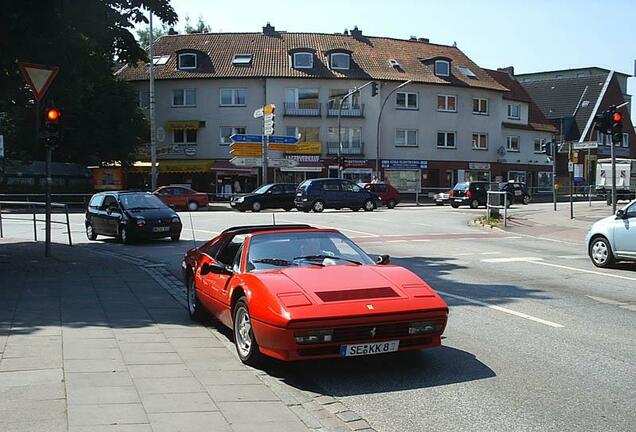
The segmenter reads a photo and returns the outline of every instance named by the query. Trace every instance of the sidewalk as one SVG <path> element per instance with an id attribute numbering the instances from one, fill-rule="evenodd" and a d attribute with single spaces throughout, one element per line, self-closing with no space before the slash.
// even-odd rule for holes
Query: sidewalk
<path id="1" fill-rule="evenodd" d="M 3 432 L 112 431 L 124 432 L 271 431 L 295 432 L 326 429 L 308 427 L 280 397 L 259 378 L 258 371 L 245 367 L 211 329 L 191 323 L 184 308 L 142 268 L 111 256 L 92 253 L 83 248 L 54 245 L 54 258 L 44 259 L 42 243 L 4 241 L 0 239 L 0 428 Z"/>
<path id="2" fill-rule="evenodd" d="M 531 205 L 529 209 L 522 207 L 512 213 L 508 222 L 508 231 L 573 243 L 583 243 L 590 226 L 595 222 L 612 214 L 611 207 L 607 206 L 605 202 L 593 201 L 591 208 L 587 202 L 574 203 L 574 219 L 570 219 L 570 208 L 569 203 L 558 203 L 556 213 L 551 205 Z M 621 203 L 618 208 L 622 207 Z"/>

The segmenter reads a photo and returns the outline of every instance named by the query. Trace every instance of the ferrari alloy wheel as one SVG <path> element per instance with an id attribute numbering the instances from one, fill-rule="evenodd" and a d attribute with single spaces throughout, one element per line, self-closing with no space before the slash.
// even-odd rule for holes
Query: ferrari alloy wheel
<path id="1" fill-rule="evenodd" d="M 90 223 L 89 222 L 86 226 L 86 234 L 88 239 L 92 241 L 93 241 L 97 239 L 97 234 L 94 230 L 94 229 Z"/>
<path id="2" fill-rule="evenodd" d="M 614 264 L 615 260 L 609 244 L 607 239 L 603 237 L 598 237 L 593 240 L 590 245 L 589 254 L 591 258 L 593 263 L 596 267 L 605 268 L 610 267 Z"/>
<path id="3" fill-rule="evenodd" d="M 188 310 L 191 320 L 199 322 L 205 320 L 206 316 L 206 313 L 199 301 L 195 288 L 194 279 L 190 277 L 187 281 L 187 302 Z"/>
<path id="4" fill-rule="evenodd" d="M 319 201 L 314 202 L 313 207 L 314 212 L 320 213 L 321 212 L 324 210 L 325 206 L 323 201 L 317 200 Z"/>
<path id="5" fill-rule="evenodd" d="M 473 209 L 477 209 L 479 207 L 479 203 L 477 199 L 473 199 L 470 203 L 470 207 Z"/>
<path id="6" fill-rule="evenodd" d="M 364 211 L 371 212 L 369 211 L 373 211 L 375 206 L 372 200 L 366 200 L 363 206 Z"/>
<path id="7" fill-rule="evenodd" d="M 195 201 L 189 201 L 187 207 L 189 211 L 197 211 L 199 207 L 198 203 Z"/>
<path id="8" fill-rule="evenodd" d="M 396 206 L 396 202 L 394 200 L 390 200 L 387 204 L 387 208 L 392 209 Z"/>
<path id="9" fill-rule="evenodd" d="M 241 297 L 237 302 L 235 307 L 233 317 L 233 326 L 235 343 L 238 355 L 242 362 L 249 365 L 255 365 L 263 359 L 253 333 L 252 322 L 245 297 Z"/>
<path id="10" fill-rule="evenodd" d="M 252 211 L 255 212 L 260 212 L 262 207 L 260 202 L 256 201 L 252 204 Z"/>

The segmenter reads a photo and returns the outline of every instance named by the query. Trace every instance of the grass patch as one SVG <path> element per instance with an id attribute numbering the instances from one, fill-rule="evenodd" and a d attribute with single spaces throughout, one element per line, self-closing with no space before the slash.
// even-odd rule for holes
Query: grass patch
<path id="1" fill-rule="evenodd" d="M 503 217 L 501 216 L 497 217 L 481 216 L 474 220 L 475 223 L 484 226 L 490 226 L 491 228 L 497 226 L 501 225 L 503 222 Z"/>

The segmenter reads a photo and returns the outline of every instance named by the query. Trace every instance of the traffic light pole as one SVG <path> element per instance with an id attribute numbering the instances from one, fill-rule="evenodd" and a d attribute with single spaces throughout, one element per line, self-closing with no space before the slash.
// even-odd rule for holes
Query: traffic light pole
<path id="1" fill-rule="evenodd" d="M 615 144 L 612 135 L 609 135 L 608 137 L 611 144 L 610 152 L 612 171 L 612 211 L 614 215 L 616 212 L 617 201 L 616 192 L 616 169 L 615 148 Z"/>
<path id="2" fill-rule="evenodd" d="M 153 12 L 150 10 L 149 17 L 149 54 L 150 58 L 149 73 L 149 104 L 150 126 L 150 145 L 151 167 L 151 190 L 154 191 L 157 187 L 157 159 L 156 136 L 155 111 L 155 90 L 154 67 L 154 45 L 153 22 Z"/>
<path id="3" fill-rule="evenodd" d="M 556 167 L 557 149 L 557 145 L 555 140 L 553 140 L 551 144 L 552 148 L 552 156 L 553 154 L 552 163 L 552 181 L 553 185 L 552 189 L 553 195 L 553 203 L 554 211 L 557 211 L 557 207 L 556 186 Z"/>
<path id="4" fill-rule="evenodd" d="M 50 146 L 45 142 L 46 155 L 45 164 L 45 257 L 51 257 L 51 185 L 52 181 L 51 172 L 52 150 Z M 36 121 L 35 126 L 35 133 L 37 146 L 41 144 L 40 135 L 41 114 L 40 105 L 38 98 L 35 98 L 35 117 Z"/>

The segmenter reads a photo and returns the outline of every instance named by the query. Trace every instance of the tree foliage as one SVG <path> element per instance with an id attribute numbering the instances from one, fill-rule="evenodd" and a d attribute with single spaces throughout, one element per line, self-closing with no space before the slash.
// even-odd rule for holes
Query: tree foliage
<path id="1" fill-rule="evenodd" d="M 34 99 L 18 68 L 18 61 L 60 66 L 60 71 L 47 93 L 42 105 L 54 103 L 62 112 L 63 139 L 54 156 L 57 161 L 71 161 L 91 164 L 114 160 L 127 161 L 137 144 L 145 140 L 148 129 L 144 117 L 137 107 L 137 95 L 129 84 L 115 79 L 113 73 L 115 62 L 134 63 L 148 58 L 132 33 L 136 24 L 147 22 L 147 12 L 150 8 L 160 20 L 171 25 L 177 21 L 177 16 L 167 0 L 4 0 L 0 19 L 0 105 L 0 113 L 5 113 L 3 124 L 8 157 L 18 159 L 43 159 L 44 151 L 42 144 L 35 142 L 34 131 L 35 124 Z"/>
<path id="2" fill-rule="evenodd" d="M 190 17 L 186 14 L 184 21 L 185 21 L 184 26 L 184 32 L 189 34 L 194 33 L 207 33 L 211 31 L 211 26 L 205 22 L 202 16 L 199 16 L 197 21 L 194 27 L 191 23 Z"/>

